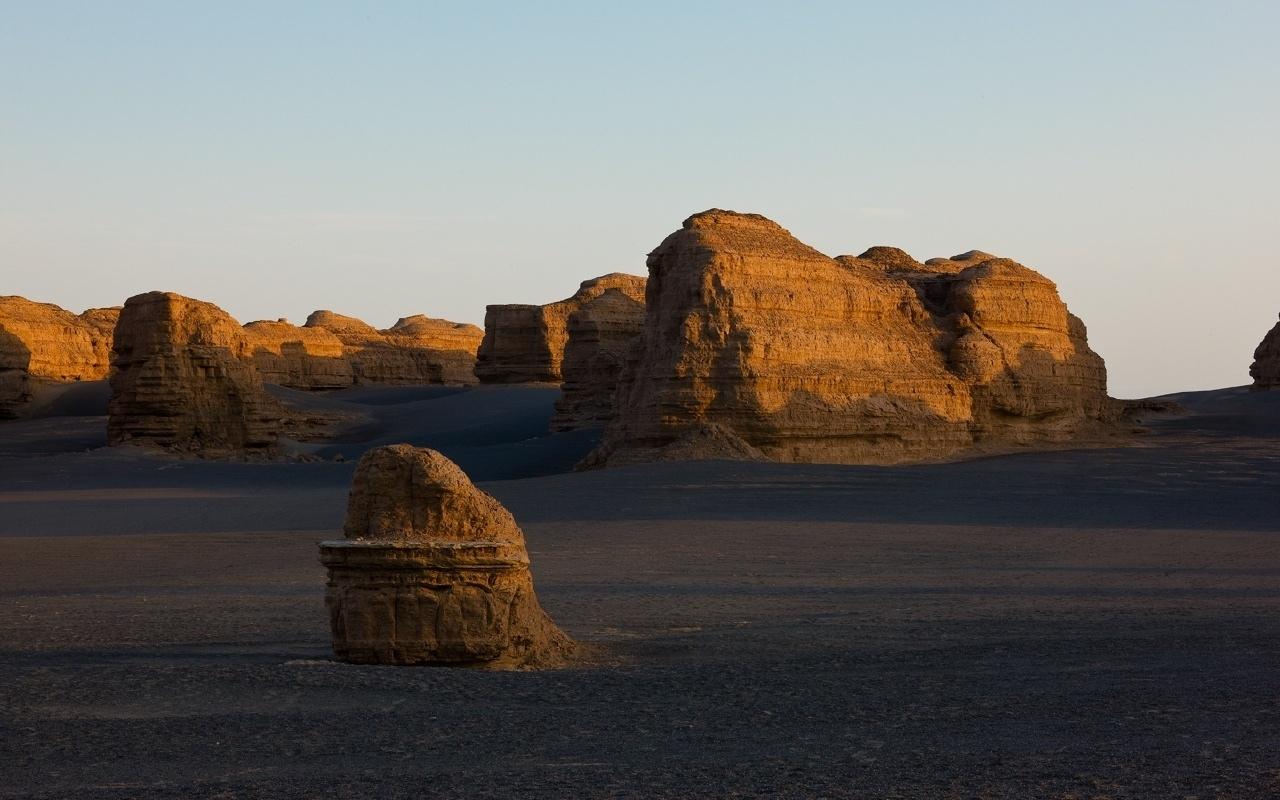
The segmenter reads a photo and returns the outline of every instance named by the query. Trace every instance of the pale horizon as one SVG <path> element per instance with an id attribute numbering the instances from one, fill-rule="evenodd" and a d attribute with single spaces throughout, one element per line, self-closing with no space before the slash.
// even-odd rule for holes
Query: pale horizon
<path id="1" fill-rule="evenodd" d="M 614 271 L 645 275 L 645 255 L 689 215 L 713 207 L 764 214 L 827 255 L 856 254 L 875 244 L 900 247 L 920 260 L 978 249 L 1017 260 L 1053 279 L 1107 364 L 1112 395 L 1135 397 L 1246 384 L 1253 350 L 1280 313 L 1280 272 L 1268 259 L 1280 203 L 1276 198 L 1279 58 L 1270 41 L 1280 9 L 1267 3 L 1082 5 L 1056 11 L 999 4 L 851 9 L 835 3 L 788 14 L 766 4 L 648 5 L 642 10 L 570 5 L 553 11 L 436 9 L 393 3 L 358 12 L 333 6 L 232 4 L 198 11 L 143 4 L 120 8 L 11 4 L 0 40 L 0 100 L 17 112 L 0 124 L 0 291 L 78 311 L 152 290 L 173 291 L 218 304 L 243 323 L 332 309 L 383 328 L 413 313 L 482 325 L 485 304 L 550 302 L 569 296 L 583 279 Z"/>

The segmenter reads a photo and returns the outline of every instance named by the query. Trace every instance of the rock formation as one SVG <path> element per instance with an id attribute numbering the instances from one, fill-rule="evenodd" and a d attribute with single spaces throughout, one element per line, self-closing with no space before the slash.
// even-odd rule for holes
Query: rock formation
<path id="1" fill-rule="evenodd" d="M 210 455 L 270 453 L 278 437 L 282 411 L 267 393 L 252 362 L 252 348 L 241 326 L 217 306 L 171 293 L 153 292 L 129 298 L 120 315 L 114 338 L 108 426 L 108 444 L 140 443 Z"/>
<path id="2" fill-rule="evenodd" d="M 350 362 L 352 382 L 357 384 L 376 383 L 381 384 L 476 383 L 474 372 L 477 351 L 484 334 L 477 326 L 418 315 L 400 319 L 391 329 L 379 330 L 357 319 L 322 310 L 310 315 L 303 329 L 327 332 L 341 344 L 343 356 Z"/>
<path id="3" fill-rule="evenodd" d="M 1277 323 L 1264 338 L 1254 353 L 1254 361 L 1249 372 L 1254 380 L 1253 389 L 1257 391 L 1265 390 L 1280 389 L 1280 323 Z"/>
<path id="4" fill-rule="evenodd" d="M 282 319 L 277 321 L 257 321 L 246 324 L 244 330 L 255 367 L 264 381 L 296 389 L 313 390 L 341 389 L 354 384 L 353 366 L 346 355 L 342 341 L 330 331 L 319 327 L 298 327 Z"/>
<path id="5" fill-rule="evenodd" d="M 106 379 L 109 370 L 112 333 L 120 310 L 115 308 L 90 309 L 77 316 L 55 305 L 35 302 L 16 296 L 0 297 L 0 418 L 18 417 L 40 384 Z"/>
<path id="6" fill-rule="evenodd" d="M 559 665 L 574 647 L 541 608 L 534 592 L 523 534 L 510 514 L 497 500 L 476 488 L 457 466 L 436 451 L 396 445 L 369 450 L 358 464 L 350 493 L 344 540 L 321 543 L 321 561 L 328 569 L 326 601 L 330 616 L 335 654 L 342 661 L 375 664 L 431 664 L 504 668 L 533 668 Z"/>
<path id="7" fill-rule="evenodd" d="M 615 397 L 618 379 L 630 345 L 643 330 L 645 304 L 617 289 L 609 289 L 573 313 L 567 320 L 567 342 L 561 367 L 563 377 L 562 395 L 551 423 L 551 430 L 558 431 L 603 427 L 615 417 Z"/>
<path id="8" fill-rule="evenodd" d="M 1106 395 L 1104 362 L 1088 348 L 1083 324 L 1067 312 L 1052 282 L 1022 265 L 977 251 L 921 264 L 897 248 L 875 247 L 860 256 L 832 259 L 793 238 L 784 228 L 761 216 L 713 210 L 691 217 L 649 256 L 650 277 L 644 330 L 628 357 L 618 389 L 618 415 L 592 463 L 659 459 L 670 446 L 690 453 L 690 431 L 717 425 L 714 436 L 703 436 L 721 454 L 735 441 L 774 460 L 794 462 L 889 463 L 945 458 L 964 453 L 1067 440 L 1110 423 L 1118 409 Z"/>
<path id="9" fill-rule="evenodd" d="M 645 293 L 645 278 L 619 273 L 612 273 L 582 282 L 576 293 L 568 299 L 545 305 L 489 305 L 486 311 L 484 338 L 478 352 L 475 373 L 482 383 L 560 382 L 562 378 L 561 366 L 568 337 L 568 320 L 577 310 L 612 288 L 637 302 L 643 302 Z"/>

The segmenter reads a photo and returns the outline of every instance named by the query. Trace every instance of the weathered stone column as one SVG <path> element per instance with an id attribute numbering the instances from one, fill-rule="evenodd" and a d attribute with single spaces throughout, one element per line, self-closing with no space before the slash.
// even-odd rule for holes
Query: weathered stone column
<path id="1" fill-rule="evenodd" d="M 494 498 L 476 488 L 458 467 L 438 452 L 397 444 L 369 451 L 360 461 L 352 484 L 344 540 L 321 542 L 321 561 L 328 569 L 326 601 L 330 614 L 335 654 L 340 661 L 371 664 L 438 664 L 502 669 L 551 667 L 563 662 L 574 646 L 541 609 L 534 592 L 523 534 L 508 511 Z"/>

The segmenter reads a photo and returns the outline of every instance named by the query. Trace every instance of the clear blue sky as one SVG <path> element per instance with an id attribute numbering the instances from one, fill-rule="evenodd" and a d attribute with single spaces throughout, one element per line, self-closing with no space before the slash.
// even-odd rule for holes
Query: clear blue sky
<path id="1" fill-rule="evenodd" d="M 1018 259 L 1054 279 L 1109 364 L 1113 394 L 1129 396 L 1245 383 L 1252 350 L 1280 311 L 1280 46 L 1280 2 L 725 3 L 119 3 L 0 0 L 0 294 L 20 294 L 78 310 L 156 288 L 215 301 L 243 321 L 334 309 L 382 326 L 413 312 L 481 323 L 487 302 L 547 302 L 567 295 L 586 277 L 617 270 L 644 273 L 644 255 L 691 213 L 713 206 L 764 213 L 831 256 L 892 243 L 922 259 L 977 248 Z"/>

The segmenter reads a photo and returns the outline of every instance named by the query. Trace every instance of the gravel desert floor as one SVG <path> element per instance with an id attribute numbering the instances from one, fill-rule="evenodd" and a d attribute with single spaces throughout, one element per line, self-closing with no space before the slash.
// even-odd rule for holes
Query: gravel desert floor
<path id="1" fill-rule="evenodd" d="M 595 442 L 590 434 L 545 435 L 555 389 L 356 390 L 304 401 L 360 413 L 363 422 L 332 443 L 301 446 L 326 460 L 295 463 L 217 463 L 102 448 L 101 390 L 89 385 L 48 405 L 41 417 L 0 426 L 0 798 L 401 797 L 1274 798 L 1280 790 L 1280 394 L 1232 390 L 1176 396 L 1189 413 L 1150 422 L 1150 432 L 1120 446 L 904 467 L 852 467 L 710 462 L 567 472 Z M 340 665 L 332 661 L 316 542 L 338 536 L 355 455 L 372 444 L 402 440 L 442 449 L 509 507 L 526 531 L 539 599 L 560 626 L 584 645 L 580 659 L 566 669 L 527 673 Z"/>

